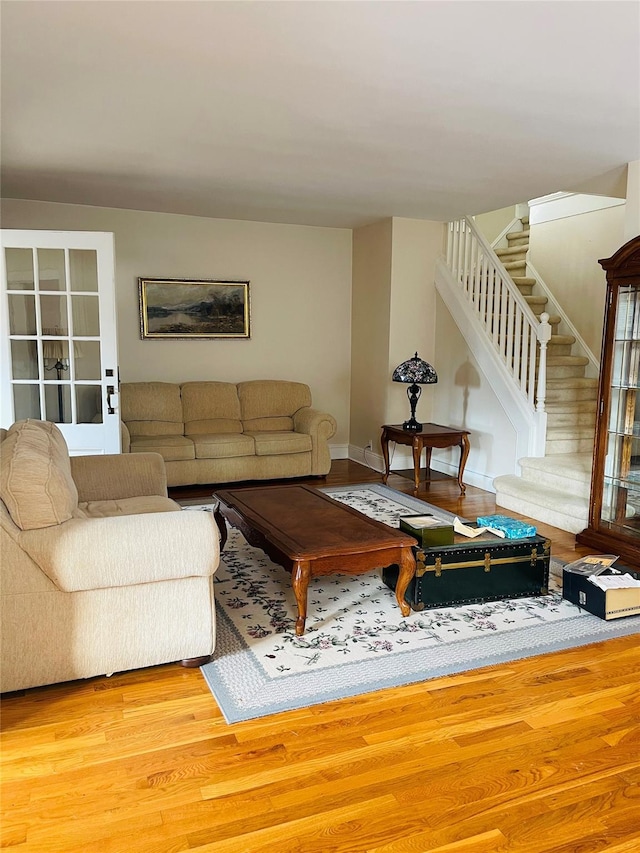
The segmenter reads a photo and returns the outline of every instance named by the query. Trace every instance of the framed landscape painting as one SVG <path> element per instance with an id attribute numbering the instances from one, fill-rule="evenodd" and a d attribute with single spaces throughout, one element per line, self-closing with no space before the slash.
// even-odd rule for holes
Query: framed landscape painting
<path id="1" fill-rule="evenodd" d="M 139 278 L 140 325 L 142 339 L 177 339 L 250 338 L 250 314 L 249 281 L 162 279 Z"/>

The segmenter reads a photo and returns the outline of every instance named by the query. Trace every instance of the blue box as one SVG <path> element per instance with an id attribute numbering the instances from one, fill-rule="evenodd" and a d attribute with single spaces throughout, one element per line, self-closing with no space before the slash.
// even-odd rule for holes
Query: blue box
<path id="1" fill-rule="evenodd" d="M 505 538 L 510 539 L 517 539 L 535 536 L 538 529 L 534 526 L 525 522 L 502 515 L 490 515 L 476 518 L 478 526 L 499 530 L 505 534 Z"/>

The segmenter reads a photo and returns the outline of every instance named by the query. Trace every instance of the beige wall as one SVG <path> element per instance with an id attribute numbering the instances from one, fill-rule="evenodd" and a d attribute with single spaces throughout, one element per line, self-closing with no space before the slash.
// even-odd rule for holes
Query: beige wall
<path id="1" fill-rule="evenodd" d="M 628 164 L 625 221 L 624 243 L 640 235 L 640 160 L 636 160 Z"/>
<path id="2" fill-rule="evenodd" d="M 445 227 L 442 223 L 394 217 L 392 239 L 391 299 L 389 346 L 389 361 L 387 366 L 388 398 L 385 423 L 401 423 L 410 417 L 410 408 L 405 385 L 388 381 L 397 365 L 412 357 L 416 351 L 420 357 L 434 366 L 437 373 L 439 359 L 436 349 L 435 338 L 436 316 L 435 307 L 436 293 L 434 281 L 435 263 L 443 251 Z M 424 386 L 416 410 L 416 419 L 422 423 L 432 421 L 433 403 L 438 391 L 438 385 Z"/>
<path id="3" fill-rule="evenodd" d="M 350 444 L 362 449 L 370 439 L 379 452 L 380 427 L 385 422 L 389 381 L 389 321 L 391 297 L 392 221 L 387 219 L 353 231 L 352 321 L 351 334 L 351 363 Z"/>
<path id="4" fill-rule="evenodd" d="M 477 226 L 481 231 L 490 244 L 492 243 L 513 220 L 516 216 L 516 206 L 514 205 L 509 207 L 477 215 L 474 218 Z"/>
<path id="5" fill-rule="evenodd" d="M 605 274 L 597 260 L 609 257 L 624 243 L 625 217 L 625 204 L 531 225 L 529 258 L 535 268 L 559 302 L 597 359 L 600 355 L 606 283 Z"/>
<path id="6" fill-rule="evenodd" d="M 347 445 L 349 437 L 351 310 L 351 230 L 283 225 L 26 201 L 8 200 L 2 201 L 2 228 L 109 231 L 115 233 L 116 261 L 116 289 L 120 370 L 122 381 L 151 380 L 178 381 L 213 379 L 227 381 L 240 381 L 257 378 L 284 378 L 309 383 L 315 406 L 335 415 L 339 427 L 332 444 Z M 197 279 L 250 279 L 252 330 L 251 340 L 151 341 L 140 339 L 137 276 Z"/>
<path id="7" fill-rule="evenodd" d="M 350 444 L 355 453 L 371 439 L 374 453 L 380 454 L 381 426 L 386 423 L 401 423 L 410 417 L 405 385 L 391 382 L 392 372 L 398 364 L 413 356 L 415 352 L 435 366 L 435 293 L 434 276 L 435 264 L 443 249 L 444 227 L 441 223 L 409 219 L 393 218 L 354 230 L 353 239 L 351 418 Z M 430 421 L 434 395 L 439 387 L 435 386 L 425 386 L 417 411 L 418 420 Z M 397 446 L 393 467 L 406 467 L 411 450 Z"/>

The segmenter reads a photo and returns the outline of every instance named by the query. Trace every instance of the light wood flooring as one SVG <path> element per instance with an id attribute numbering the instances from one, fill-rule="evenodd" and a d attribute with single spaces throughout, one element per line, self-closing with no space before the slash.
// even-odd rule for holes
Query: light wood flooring
<path id="1" fill-rule="evenodd" d="M 6 695 L 2 703 L 2 846 L 24 853 L 178 853 L 428 853 L 640 853 L 640 639 L 637 635 L 228 726 L 199 673 L 174 664 Z M 468 518 L 495 511 L 494 495 L 469 486 L 462 498 L 453 479 L 440 477 L 417 496 Z M 335 461 L 327 484 L 381 481 L 378 474 L 353 462 Z M 543 525 L 537 527 L 553 540 L 552 554 L 568 561 L 576 558 L 573 536 Z M 413 482 L 393 473 L 388 485 L 412 493 Z"/>

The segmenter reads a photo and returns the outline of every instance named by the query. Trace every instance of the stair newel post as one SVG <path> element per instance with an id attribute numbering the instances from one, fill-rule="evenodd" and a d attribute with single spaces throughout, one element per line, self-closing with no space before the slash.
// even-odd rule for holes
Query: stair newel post
<path id="1" fill-rule="evenodd" d="M 540 346 L 537 387 L 536 411 L 541 412 L 545 412 L 546 386 L 546 367 L 547 347 L 552 334 L 552 329 L 549 323 L 549 314 L 545 312 L 540 315 L 540 323 L 537 329 L 537 339 Z"/>

